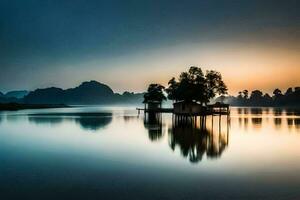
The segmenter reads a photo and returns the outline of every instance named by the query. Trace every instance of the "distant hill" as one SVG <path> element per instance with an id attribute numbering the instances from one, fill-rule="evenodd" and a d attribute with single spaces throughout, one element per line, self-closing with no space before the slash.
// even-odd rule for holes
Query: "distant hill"
<path id="1" fill-rule="evenodd" d="M 254 90 L 250 93 L 249 94 L 248 90 L 244 90 L 244 92 L 239 92 L 239 95 L 235 97 L 234 96 L 218 97 L 218 98 L 214 100 L 214 102 L 221 101 L 225 103 L 227 103 L 233 106 L 266 106 L 270 107 L 274 106 L 293 107 L 299 107 L 300 105 L 300 87 L 297 87 L 293 88 L 288 88 L 286 92 L 285 93 L 281 92 L 278 88 L 273 91 L 273 95 L 272 96 L 267 93 L 264 94 L 262 91 L 258 90 Z"/>
<path id="2" fill-rule="evenodd" d="M 104 84 L 100 83 L 96 81 L 90 81 L 88 82 L 84 82 L 77 87 L 64 90 L 60 88 L 53 87 L 42 89 L 38 89 L 29 93 L 28 95 L 24 97 L 23 102 L 29 104 L 64 104 L 71 105 L 102 104 L 119 104 L 138 103 L 142 102 L 143 94 L 137 94 L 126 92 L 121 95 L 113 92 L 113 90 L 108 86 Z"/>
<path id="3" fill-rule="evenodd" d="M 6 93 L 5 96 L 5 97 L 10 98 L 16 98 L 20 99 L 27 95 L 29 92 L 25 90 L 21 90 L 19 91 L 11 91 Z"/>

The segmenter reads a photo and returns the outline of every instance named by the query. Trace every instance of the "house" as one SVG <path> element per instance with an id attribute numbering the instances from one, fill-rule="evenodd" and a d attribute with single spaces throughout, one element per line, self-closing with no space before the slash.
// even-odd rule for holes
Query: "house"
<path id="1" fill-rule="evenodd" d="M 161 107 L 161 101 L 158 101 L 150 100 L 146 102 L 144 102 L 145 108 L 144 106 L 145 110 L 150 110 L 148 111 L 160 109 Z"/>
<path id="2" fill-rule="evenodd" d="M 206 108 L 200 104 L 196 102 L 190 102 L 182 101 L 178 101 L 173 104 L 174 110 L 174 114 L 179 114 L 183 115 L 185 114 L 190 115 L 194 115 L 198 113 L 202 113 L 205 112 Z"/>

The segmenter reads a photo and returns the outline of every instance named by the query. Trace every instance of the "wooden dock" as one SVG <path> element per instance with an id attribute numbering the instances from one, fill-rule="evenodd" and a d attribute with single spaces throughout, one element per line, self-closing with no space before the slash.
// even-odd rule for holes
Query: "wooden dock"
<path id="1" fill-rule="evenodd" d="M 172 113 L 176 115 L 187 116 L 198 116 L 217 115 L 228 115 L 230 114 L 230 110 L 229 105 L 225 104 L 227 105 L 209 105 L 206 107 L 202 107 L 205 108 L 197 111 L 184 111 L 176 112 L 174 108 L 157 108 L 153 109 L 137 108 L 136 109 L 138 112 L 139 115 L 142 110 L 145 113 L 157 113 L 155 114 L 164 113 Z"/>

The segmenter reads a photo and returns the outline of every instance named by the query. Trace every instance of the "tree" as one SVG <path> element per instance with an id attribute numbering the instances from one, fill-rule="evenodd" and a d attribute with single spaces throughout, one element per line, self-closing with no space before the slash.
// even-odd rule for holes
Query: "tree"
<path id="1" fill-rule="evenodd" d="M 217 94 L 219 95 L 223 95 L 227 94 L 227 87 L 224 82 L 223 83 L 222 77 L 220 73 L 212 70 L 208 71 L 207 71 L 205 76 L 206 80 L 205 79 L 206 85 L 207 95 L 208 101 L 212 98 L 214 98 Z"/>
<path id="2" fill-rule="evenodd" d="M 161 103 L 164 100 L 166 100 L 166 98 L 163 92 L 165 88 L 163 88 L 165 87 L 159 84 L 150 84 L 147 91 L 144 95 L 144 103 L 147 103 L 151 101 L 156 101 Z"/>
<path id="3" fill-rule="evenodd" d="M 277 88 L 277 90 L 276 88 L 273 92 L 274 97 L 277 98 L 281 96 L 282 96 L 282 94 L 281 90 Z"/>
<path id="4" fill-rule="evenodd" d="M 243 98 L 242 93 L 243 95 L 242 91 L 239 91 L 238 94 L 237 98 L 241 100 Z"/>
<path id="5" fill-rule="evenodd" d="M 176 100 L 178 99 L 177 90 L 178 92 L 179 83 L 176 81 L 175 77 L 171 77 L 173 78 L 168 82 L 169 87 L 167 88 L 166 89 L 167 95 L 168 93 L 168 98 L 171 100 Z"/>
<path id="6" fill-rule="evenodd" d="M 285 96 L 291 95 L 293 92 L 293 88 L 290 87 L 290 89 L 289 87 L 285 93 Z"/>
<path id="7" fill-rule="evenodd" d="M 276 105 L 280 105 L 282 103 L 283 97 L 282 99 L 283 96 L 281 90 L 277 88 L 277 90 L 276 88 L 273 92 L 274 97 L 273 95 L 274 101 L 274 102 Z"/>
<path id="8" fill-rule="evenodd" d="M 269 106 L 272 105 L 273 101 L 271 100 L 273 100 L 271 96 L 267 93 L 263 96 L 264 101 L 263 105 L 265 106 Z"/>
<path id="9" fill-rule="evenodd" d="M 250 104 L 255 105 L 261 105 L 263 101 L 263 93 L 259 90 L 255 90 L 251 92 L 250 98 L 249 101 L 250 99 Z"/>
<path id="10" fill-rule="evenodd" d="M 249 94 L 248 90 L 245 90 L 243 91 L 244 99 L 248 99 L 250 97 L 248 96 Z"/>
<path id="11" fill-rule="evenodd" d="M 182 100 L 189 102 L 193 101 L 200 102 L 201 104 L 209 102 L 209 100 L 217 95 L 223 95 L 227 94 L 227 87 L 223 81 L 220 73 L 212 70 L 208 71 L 204 74 L 201 68 L 193 66 L 186 72 L 182 72 L 179 77 L 178 83 L 174 77 L 168 82 L 169 86 L 166 90 L 169 99 L 177 101 Z"/>

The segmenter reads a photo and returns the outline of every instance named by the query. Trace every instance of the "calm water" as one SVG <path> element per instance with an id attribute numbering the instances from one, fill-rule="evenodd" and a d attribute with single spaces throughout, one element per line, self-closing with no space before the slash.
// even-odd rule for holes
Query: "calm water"
<path id="1" fill-rule="evenodd" d="M 208 118 L 206 122 L 207 128 L 191 126 L 174 125 L 171 114 L 164 114 L 156 120 L 144 119 L 143 115 L 138 116 L 134 108 L 105 107 L 87 107 L 83 108 L 32 110 L 13 112 L 0 112 L 0 191 L 1 199 L 137 199 L 275 199 L 300 199 L 300 113 L 293 110 L 265 108 L 232 108 L 230 119 L 222 118 L 220 122 L 218 117 Z"/>

